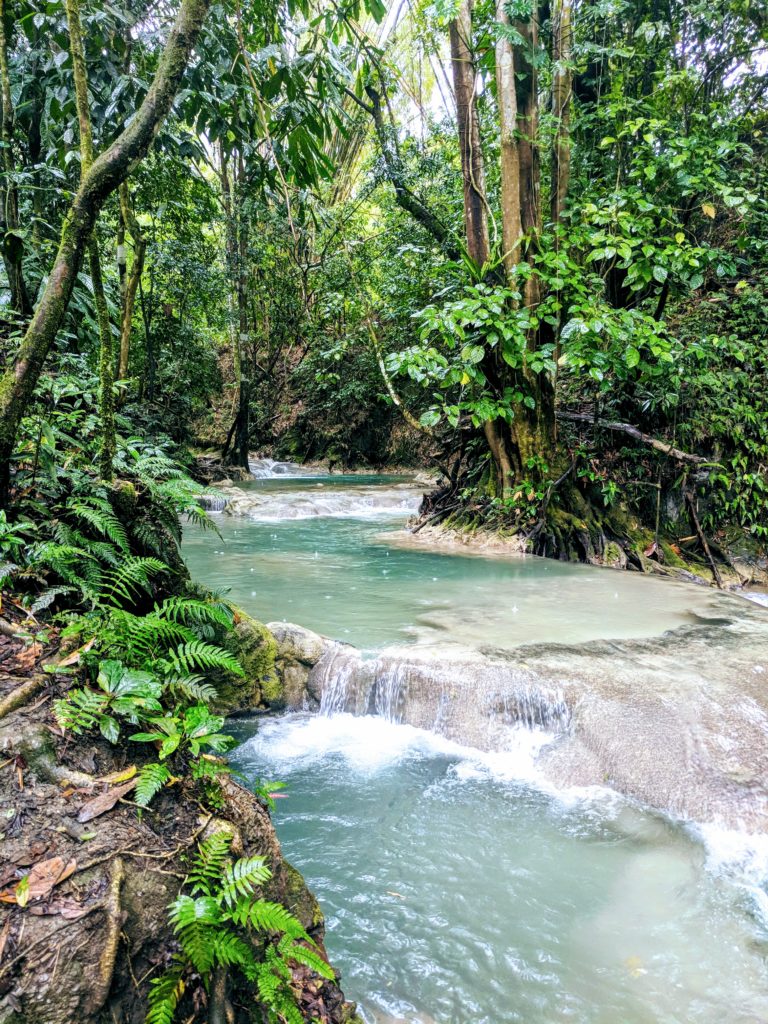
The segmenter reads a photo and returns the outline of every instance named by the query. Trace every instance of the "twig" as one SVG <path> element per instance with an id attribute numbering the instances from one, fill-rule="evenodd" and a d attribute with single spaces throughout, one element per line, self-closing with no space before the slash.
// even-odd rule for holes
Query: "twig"
<path id="1" fill-rule="evenodd" d="M 694 498 L 689 490 L 685 490 L 685 499 L 688 506 L 690 516 L 701 544 L 704 550 L 710 565 L 716 584 L 719 589 L 723 589 L 723 581 L 712 554 L 709 545 L 700 525 L 696 511 Z"/>

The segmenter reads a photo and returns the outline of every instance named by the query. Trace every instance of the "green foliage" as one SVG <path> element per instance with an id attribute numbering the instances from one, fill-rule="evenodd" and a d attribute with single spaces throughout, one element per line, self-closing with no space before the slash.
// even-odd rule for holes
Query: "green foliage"
<path id="1" fill-rule="evenodd" d="M 177 963 L 161 978 L 151 984 L 147 1024 L 171 1024 L 184 987 L 183 977 L 190 969 L 199 974 L 207 987 L 212 971 L 217 965 L 240 971 L 247 980 L 254 983 L 270 1022 L 296 1024 L 303 1022 L 291 988 L 291 963 L 304 964 L 323 978 L 333 979 L 335 975 L 298 920 L 280 904 L 268 901 L 259 895 L 260 888 L 271 879 L 271 872 L 261 855 L 231 860 L 232 834 L 225 832 L 216 832 L 201 842 L 187 878 L 190 893 L 181 893 L 170 906 L 169 920 L 182 948 Z"/>

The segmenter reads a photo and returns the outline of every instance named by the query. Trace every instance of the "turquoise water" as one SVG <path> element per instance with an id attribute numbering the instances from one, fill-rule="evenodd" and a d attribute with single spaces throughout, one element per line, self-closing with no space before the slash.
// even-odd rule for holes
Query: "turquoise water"
<path id="1" fill-rule="evenodd" d="M 755 1024 L 768 1020 L 768 997 L 765 980 L 768 937 L 744 888 L 705 868 L 705 849 L 681 830 L 604 794 L 565 802 L 522 779 L 525 758 L 481 757 L 414 729 L 370 718 L 290 716 L 268 722 L 250 739 L 254 726 L 243 722 L 234 763 L 250 778 L 279 778 L 289 784 L 274 816 L 284 851 L 305 876 L 327 915 L 327 945 L 348 997 L 361 1001 L 368 1022 L 422 1024 L 555 1024 Z"/>
<path id="2" fill-rule="evenodd" d="M 359 1001 L 368 1024 L 767 1024 L 768 933 L 759 903 L 766 896 L 738 864 L 739 837 L 710 835 L 708 847 L 691 833 L 603 791 L 555 793 L 541 781 L 533 757 L 545 737 L 521 729 L 518 748 L 499 756 L 459 748 L 434 735 L 374 717 L 292 715 L 235 723 L 235 765 L 248 779 L 282 779 L 289 785 L 274 817 L 284 850 L 318 896 L 327 918 L 327 945 L 348 997 Z M 718 614 L 736 600 L 706 590 L 613 571 L 544 561 L 450 555 L 399 547 L 395 536 L 419 498 L 400 479 L 262 479 L 245 488 L 261 502 L 246 516 L 216 515 L 222 539 L 190 529 L 183 548 L 193 575 L 216 588 L 229 588 L 232 599 L 262 620 L 287 619 L 373 651 L 394 643 L 507 647 L 522 643 L 642 636 Z M 761 862 L 749 870 L 768 875 L 768 847 Z"/>
<path id="3" fill-rule="evenodd" d="M 216 588 L 229 588 L 231 599 L 262 621 L 287 620 L 368 650 L 402 642 L 457 643 L 501 648 L 525 642 L 567 642 L 603 638 L 649 636 L 716 612 L 727 599 L 708 590 L 642 576 L 530 557 L 505 559 L 457 555 L 402 548 L 391 542 L 421 498 L 418 490 L 394 490 L 399 478 L 337 477 L 308 482 L 306 478 L 256 481 L 246 489 L 268 502 L 255 512 L 263 517 L 215 515 L 223 539 L 190 528 L 185 538 L 184 553 L 194 577 Z M 329 503 L 334 515 L 313 514 Z"/>

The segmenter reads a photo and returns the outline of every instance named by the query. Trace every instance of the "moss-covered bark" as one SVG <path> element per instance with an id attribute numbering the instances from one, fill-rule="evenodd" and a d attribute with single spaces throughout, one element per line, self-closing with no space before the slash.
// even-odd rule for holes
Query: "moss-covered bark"
<path id="1" fill-rule="evenodd" d="M 44 290 L 14 361 L 6 370 L 0 383 L 0 502 L 6 503 L 10 480 L 10 464 L 18 427 L 33 393 L 48 354 L 63 320 L 95 221 L 107 198 L 146 154 L 155 135 L 170 109 L 210 5 L 210 0 L 183 0 L 151 87 L 134 118 L 108 149 L 97 158 L 84 177 L 63 223 L 58 251 Z"/>

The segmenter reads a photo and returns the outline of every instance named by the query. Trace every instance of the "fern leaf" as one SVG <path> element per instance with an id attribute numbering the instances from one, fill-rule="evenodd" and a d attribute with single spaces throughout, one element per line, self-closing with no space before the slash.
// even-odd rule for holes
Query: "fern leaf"
<path id="1" fill-rule="evenodd" d="M 180 674 L 193 674 L 196 669 L 208 670 L 217 669 L 228 671 L 240 676 L 244 676 L 244 670 L 234 656 L 229 652 L 200 640 L 196 640 L 181 645 L 174 650 L 169 651 L 169 656 L 176 672 Z"/>
<path id="2" fill-rule="evenodd" d="M 167 598 L 159 606 L 155 605 L 155 611 L 158 616 L 189 624 L 196 624 L 204 622 L 214 623 L 227 627 L 232 626 L 233 616 L 232 611 L 220 603 L 216 603 L 190 598 L 176 596 Z"/>
<path id="3" fill-rule="evenodd" d="M 77 734 L 90 730 L 98 724 L 99 718 L 109 700 L 108 695 L 89 689 L 77 688 L 69 691 L 67 697 L 54 701 L 54 712 L 57 722 L 62 729 L 69 730 Z"/>
<path id="4" fill-rule="evenodd" d="M 253 958 L 253 950 L 241 937 L 225 928 L 216 932 L 213 938 L 214 955 L 217 962 L 225 966 L 237 965 L 242 966 L 249 964 Z"/>
<path id="5" fill-rule="evenodd" d="M 147 807 L 153 798 L 168 781 L 171 776 L 169 769 L 165 765 L 158 763 L 150 763 L 142 767 L 139 772 L 139 778 L 135 793 L 135 802 L 141 807 Z"/>
<path id="6" fill-rule="evenodd" d="M 307 933 L 296 917 L 281 904 L 259 899 L 249 903 L 241 900 L 230 912 L 233 919 L 239 924 L 250 923 L 253 928 L 260 932 L 275 933 L 284 933 L 295 939 L 308 939 Z"/>
<path id="7" fill-rule="evenodd" d="M 118 604 L 118 597 L 128 602 L 139 589 L 149 590 L 150 580 L 159 573 L 168 570 L 168 566 L 157 558 L 128 557 L 118 571 L 109 574 L 105 577 L 104 586 L 99 596 L 100 602 L 106 604 Z"/>
<path id="8" fill-rule="evenodd" d="M 213 685 L 204 681 L 202 676 L 197 675 L 177 676 L 171 675 L 165 680 L 173 694 L 178 694 L 191 700 L 200 701 L 207 703 L 211 702 L 217 695 L 217 690 Z"/>
<path id="9" fill-rule="evenodd" d="M 225 864 L 229 856 L 233 837 L 231 833 L 220 831 L 212 834 L 200 843 L 189 877 L 189 881 L 192 885 L 192 893 L 202 892 L 210 896 L 214 883 L 222 877 Z"/>
<path id="10" fill-rule="evenodd" d="M 278 951 L 283 958 L 289 959 L 306 966 L 322 977 L 332 981 L 336 976 L 333 969 L 323 957 L 316 947 L 312 948 L 293 941 L 289 936 L 285 936 L 278 944 Z"/>
<path id="11" fill-rule="evenodd" d="M 148 996 L 148 1010 L 145 1020 L 145 1024 L 172 1024 L 176 1010 L 185 990 L 185 984 L 183 980 L 183 964 L 178 964 L 170 968 L 164 975 L 151 981 Z"/>
<path id="12" fill-rule="evenodd" d="M 226 905 L 231 907 L 253 894 L 254 890 L 271 878 L 272 873 L 266 865 L 264 857 L 258 856 L 238 859 L 233 865 L 227 865 L 224 870 L 224 880 L 220 891 L 221 897 Z"/>

